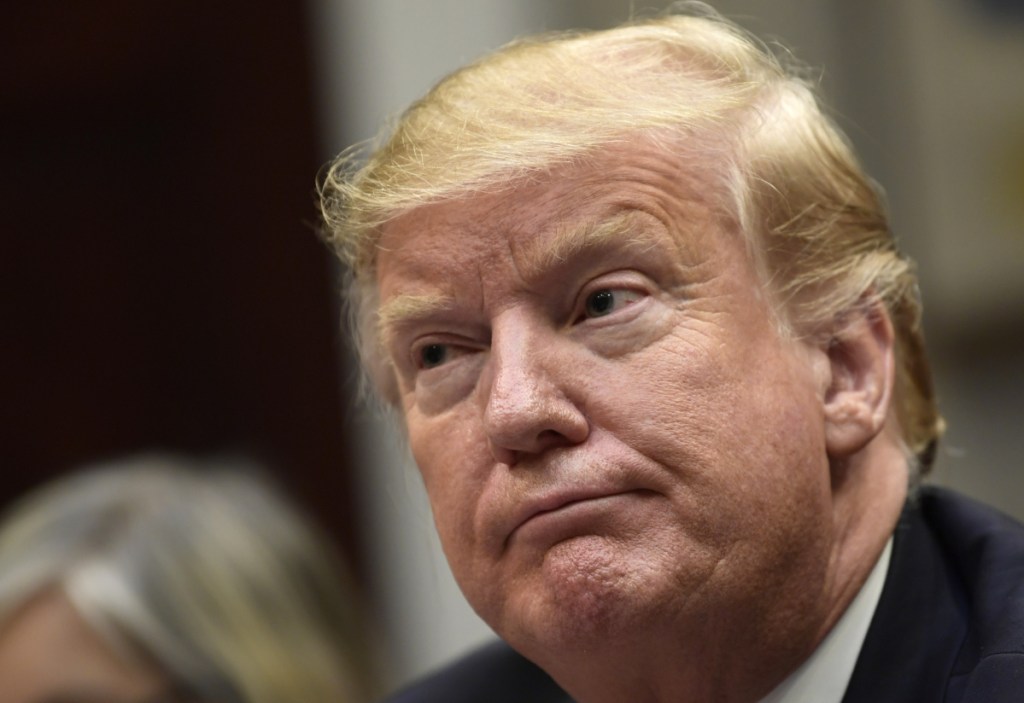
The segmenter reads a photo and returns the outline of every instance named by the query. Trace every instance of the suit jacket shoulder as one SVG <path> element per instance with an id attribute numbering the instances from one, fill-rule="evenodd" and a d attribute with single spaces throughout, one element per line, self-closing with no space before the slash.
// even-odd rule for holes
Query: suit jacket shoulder
<path id="1" fill-rule="evenodd" d="M 559 688 L 549 676 L 538 667 L 517 653 L 504 643 L 499 641 L 482 647 L 441 670 L 416 683 L 389 699 L 389 703 L 573 703 L 568 695 Z"/>
<path id="2" fill-rule="evenodd" d="M 990 508 L 947 490 L 928 486 L 907 506 L 895 533 L 893 555 L 885 586 L 843 703 L 893 703 L 911 701 L 925 703 L 1019 703 L 1024 700 L 1024 526 Z"/>

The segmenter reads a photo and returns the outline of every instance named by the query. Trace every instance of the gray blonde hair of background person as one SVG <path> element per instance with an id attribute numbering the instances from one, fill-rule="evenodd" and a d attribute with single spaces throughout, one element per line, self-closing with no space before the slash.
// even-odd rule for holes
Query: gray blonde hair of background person
<path id="1" fill-rule="evenodd" d="M 77 473 L 44 486 L 15 503 L 0 524 L 0 625 L 35 595 L 47 589 L 60 589 L 94 630 L 127 662 L 139 657 L 154 661 L 193 699 L 223 703 L 342 703 L 368 700 L 368 661 L 351 589 L 325 541 L 307 521 L 248 466 L 201 465 L 156 455 Z"/>
<path id="2" fill-rule="evenodd" d="M 916 277 L 910 262 L 897 250 L 879 192 L 861 168 L 843 133 L 824 112 L 809 81 L 755 38 L 699 3 L 684 3 L 666 15 L 636 21 L 611 30 L 552 34 L 516 41 L 445 78 L 376 141 L 345 151 L 327 170 L 320 185 L 326 238 L 350 269 L 349 303 L 358 347 L 372 381 L 386 401 L 395 403 L 395 386 L 377 335 L 375 271 L 376 243 L 384 223 L 419 206 L 480 193 L 501 192 L 564 165 L 581 165 L 600 148 L 635 137 L 654 141 L 704 177 L 721 210 L 743 238 L 779 314 L 781 327 L 794 335 L 811 337 L 836 328 L 853 308 L 883 302 L 896 331 L 896 416 L 908 457 L 927 472 L 945 425 L 938 411 L 924 345 Z"/>

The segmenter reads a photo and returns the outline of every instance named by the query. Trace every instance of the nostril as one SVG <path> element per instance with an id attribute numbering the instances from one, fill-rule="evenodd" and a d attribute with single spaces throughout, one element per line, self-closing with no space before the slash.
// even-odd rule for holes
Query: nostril
<path id="1" fill-rule="evenodd" d="M 566 441 L 566 439 L 561 433 L 551 429 L 547 429 L 540 432 L 537 437 L 536 443 L 539 448 L 546 448 L 556 443 L 562 443 Z"/>
<path id="2" fill-rule="evenodd" d="M 502 464 L 512 468 L 520 461 L 521 456 L 521 452 L 503 447 L 496 443 L 492 439 L 489 443 L 491 453 L 493 457 L 498 464 Z"/>

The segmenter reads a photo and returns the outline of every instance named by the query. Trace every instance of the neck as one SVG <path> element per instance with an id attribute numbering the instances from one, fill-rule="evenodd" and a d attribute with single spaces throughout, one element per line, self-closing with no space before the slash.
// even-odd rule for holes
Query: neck
<path id="1" fill-rule="evenodd" d="M 823 639 L 859 591 L 895 529 L 907 496 L 909 476 L 907 459 L 898 442 L 890 438 L 885 431 L 854 457 L 846 461 L 832 463 L 833 516 L 833 546 L 831 562 L 830 598 L 832 605 L 828 619 L 824 623 L 819 639 Z"/>

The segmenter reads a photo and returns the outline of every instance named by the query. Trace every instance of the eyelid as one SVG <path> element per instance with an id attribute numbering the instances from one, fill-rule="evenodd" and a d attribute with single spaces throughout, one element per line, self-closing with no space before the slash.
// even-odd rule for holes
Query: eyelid
<path id="1" fill-rule="evenodd" d="M 636 292 L 645 297 L 651 296 L 653 292 L 648 278 L 639 272 L 627 270 L 601 275 L 590 280 L 581 288 L 574 305 L 571 320 L 573 324 L 586 320 L 604 320 L 608 318 L 615 318 L 620 311 L 614 312 L 606 316 L 594 318 L 585 317 L 587 299 L 594 293 L 603 290 Z"/>
<path id="2" fill-rule="evenodd" d="M 482 346 L 464 337 L 444 334 L 428 334 L 417 338 L 408 345 L 408 357 L 411 368 L 414 374 L 446 366 L 455 359 L 480 350 Z M 424 349 L 434 345 L 446 347 L 449 355 L 454 352 L 454 356 L 446 359 L 437 365 L 430 367 L 423 366 L 420 356 Z"/>

